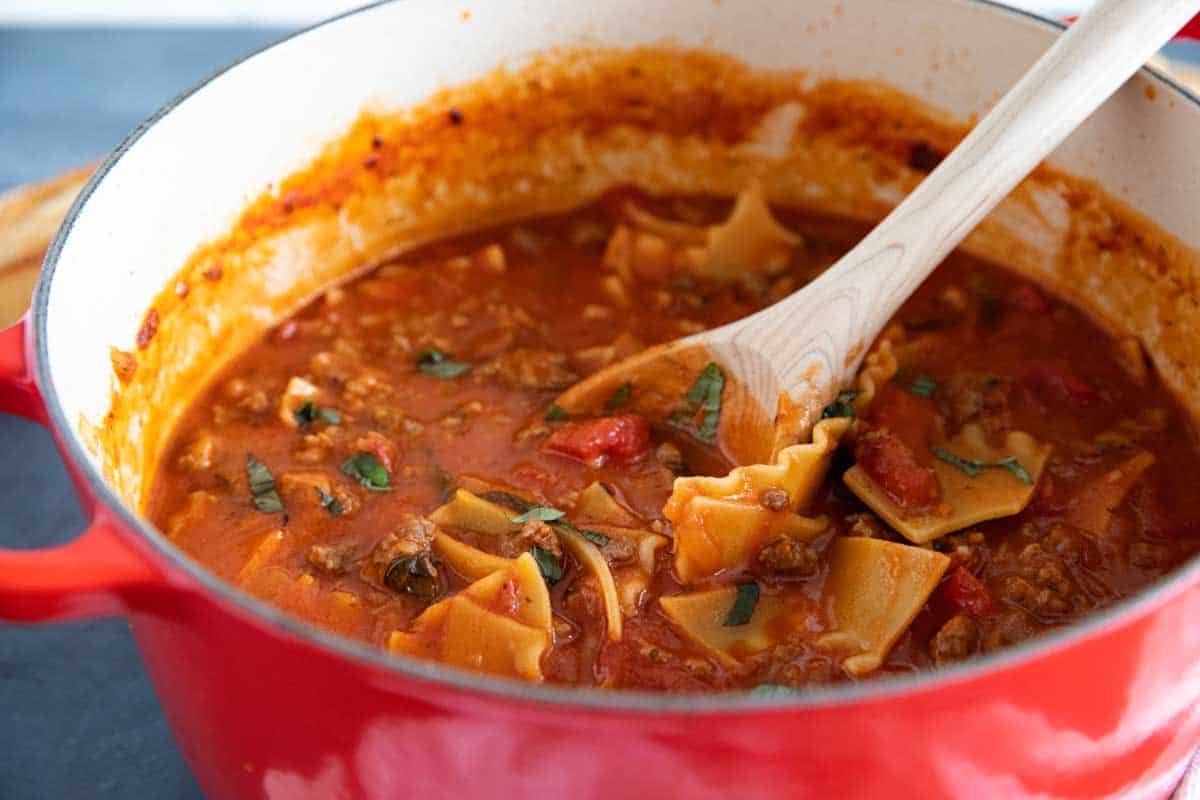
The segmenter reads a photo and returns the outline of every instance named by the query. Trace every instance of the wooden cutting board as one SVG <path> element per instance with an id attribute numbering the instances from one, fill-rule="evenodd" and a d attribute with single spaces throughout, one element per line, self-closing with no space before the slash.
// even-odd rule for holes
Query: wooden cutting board
<path id="1" fill-rule="evenodd" d="M 48 181 L 20 187 L 0 195 L 0 328 L 6 327 L 18 319 L 28 306 L 32 290 L 36 282 L 44 254 L 58 226 L 77 194 L 92 172 L 95 165 L 88 165 L 58 176 Z"/>
<path id="2" fill-rule="evenodd" d="M 20 187 L 0 195 L 0 328 L 7 327 L 26 310 L 46 250 L 59 224 L 80 189 L 95 168 L 95 163 L 63 174 L 44 182 Z M 1166 65 L 1162 59 L 1156 59 L 1156 66 L 1164 68 L 1183 84 L 1200 90 L 1200 67 L 1176 62 Z"/>

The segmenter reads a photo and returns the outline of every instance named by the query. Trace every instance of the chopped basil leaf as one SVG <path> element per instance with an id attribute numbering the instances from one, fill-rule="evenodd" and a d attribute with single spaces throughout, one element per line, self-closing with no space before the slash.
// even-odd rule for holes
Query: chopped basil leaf
<path id="1" fill-rule="evenodd" d="M 599 546 L 604 546 L 611 541 L 605 534 L 596 531 L 579 528 L 562 517 L 566 514 L 556 509 L 538 506 L 518 496 L 502 491 L 492 491 L 479 494 L 480 498 L 520 513 L 520 516 L 509 520 L 517 525 L 531 519 L 537 519 L 548 522 L 553 528 L 569 530 L 580 535 Z"/>
<path id="2" fill-rule="evenodd" d="M 316 419 L 318 414 L 317 407 L 313 401 L 307 400 L 293 411 L 293 416 L 300 428 L 307 428 L 310 423 Z"/>
<path id="3" fill-rule="evenodd" d="M 937 458 L 957 468 L 970 477 L 977 477 L 985 468 L 1000 468 L 1005 469 L 1021 482 L 1028 485 L 1033 485 L 1034 481 L 1015 456 L 1011 456 L 1001 460 L 988 462 L 975 459 L 965 459 L 933 445 L 932 450 Z"/>
<path id="4" fill-rule="evenodd" d="M 671 424 L 681 427 L 690 428 L 695 426 L 697 413 L 702 412 L 699 426 L 694 429 L 699 440 L 709 444 L 715 444 L 719 422 L 725 378 L 723 372 L 715 362 L 711 362 L 706 365 L 697 379 L 685 396 L 681 406 L 670 418 Z"/>
<path id="5" fill-rule="evenodd" d="M 937 388 L 938 384 L 926 375 L 922 374 L 918 374 L 909 385 L 908 390 L 913 395 L 924 398 L 930 398 Z"/>
<path id="6" fill-rule="evenodd" d="M 546 409 L 544 415 L 544 420 L 548 422 L 553 422 L 562 421 L 568 419 L 568 413 L 555 403 L 551 403 Z"/>
<path id="7" fill-rule="evenodd" d="M 275 483 L 273 476 L 265 464 L 255 459 L 253 455 L 248 453 L 247 456 L 246 469 L 251 495 L 259 495 L 275 489 Z"/>
<path id="8" fill-rule="evenodd" d="M 255 508 L 262 513 L 279 513 L 283 511 L 284 507 L 280 498 L 276 492 L 273 490 L 253 497 L 252 502 Z"/>
<path id="9" fill-rule="evenodd" d="M 723 627 L 733 627 L 747 624 L 752 618 L 760 596 L 760 588 L 756 582 L 738 584 L 736 598 L 723 623 Z"/>
<path id="10" fill-rule="evenodd" d="M 841 417 L 855 417 L 854 401 L 860 393 L 858 391 L 846 390 L 839 393 L 834 401 L 823 408 L 821 415 L 821 419 L 825 419 Z"/>
<path id="11" fill-rule="evenodd" d="M 799 695 L 799 691 L 793 687 L 777 684 L 761 684 L 752 688 L 749 693 L 751 696 L 773 698 L 780 698 L 795 697 Z"/>
<path id="12" fill-rule="evenodd" d="M 577 534 L 588 540 L 594 544 L 601 547 L 606 545 L 611 541 L 609 537 L 604 534 L 597 531 L 579 528 L 572 523 L 566 520 L 561 519 L 551 523 L 554 528 L 567 530 Z"/>
<path id="13" fill-rule="evenodd" d="M 982 471 L 982 466 L 978 464 L 975 460 L 964 459 L 956 455 L 936 446 L 932 446 L 932 451 L 937 458 L 959 469 L 970 477 L 977 477 Z"/>
<path id="14" fill-rule="evenodd" d="M 539 506 L 533 506 L 523 513 L 509 520 L 515 524 L 523 523 L 534 519 L 546 522 L 552 522 L 560 519 L 566 514 L 563 511 L 551 508 Z"/>
<path id="15" fill-rule="evenodd" d="M 422 373 L 443 380 L 456 378 L 471 369 L 472 364 L 453 362 L 448 355 L 439 350 L 430 348 L 423 350 L 418 354 L 417 361 L 418 370 Z"/>
<path id="16" fill-rule="evenodd" d="M 358 480 L 363 486 L 372 491 L 386 491 L 390 489 L 387 470 L 381 465 L 374 455 L 364 452 L 359 452 L 341 464 L 340 471 L 345 474 Z"/>
<path id="17" fill-rule="evenodd" d="M 602 547 L 610 543 L 610 538 L 604 534 L 597 531 L 586 529 L 576 529 L 579 534 L 597 546 Z"/>
<path id="18" fill-rule="evenodd" d="M 606 403 L 604 409 L 606 413 L 611 413 L 619 409 L 629 401 L 632 391 L 632 385 L 626 382 L 615 390 Z"/>
<path id="19" fill-rule="evenodd" d="M 340 502 L 331 494 L 325 492 L 319 487 L 314 487 L 318 497 L 320 506 L 329 512 L 330 515 L 336 516 L 344 513 L 344 508 Z"/>
<path id="20" fill-rule="evenodd" d="M 1034 481 L 1027 471 L 1023 467 L 1015 456 L 1012 456 L 996 462 L 985 463 L 981 466 L 988 467 L 994 467 L 1006 469 L 1025 485 L 1033 485 Z"/>
<path id="21" fill-rule="evenodd" d="M 278 513 L 284 510 L 282 502 L 275 489 L 275 479 L 266 465 L 254 458 L 253 454 L 247 453 L 246 471 L 253 505 L 259 511 L 263 513 Z"/>
<path id="22" fill-rule="evenodd" d="M 320 419 L 329 425 L 341 425 L 341 414 L 336 410 L 317 406 L 313 401 L 307 400 L 293 411 L 293 416 L 300 428 L 305 429 L 313 422 Z"/>
<path id="23" fill-rule="evenodd" d="M 529 551 L 533 557 L 546 583 L 552 586 L 562 578 L 563 574 L 562 565 L 552 552 L 534 544 Z"/>

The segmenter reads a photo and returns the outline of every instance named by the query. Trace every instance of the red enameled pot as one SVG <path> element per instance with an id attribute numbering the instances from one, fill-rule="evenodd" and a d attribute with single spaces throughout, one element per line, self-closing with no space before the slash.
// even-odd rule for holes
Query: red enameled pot
<path id="1" fill-rule="evenodd" d="M 1193 562 L 1167 580 L 1076 627 L 953 669 L 812 692 L 793 700 L 724 696 L 688 697 L 575 691 L 510 683 L 398 659 L 306 626 L 222 583 L 183 555 L 116 496 L 82 442 L 79 420 L 102 416 L 108 396 L 108 345 L 129 341 L 143 310 L 195 246 L 227 226 L 246 199 L 305 161 L 368 104 L 409 107 L 440 85 L 468 80 L 501 62 L 555 45 L 673 42 L 725 51 L 756 65 L 885 80 L 955 114 L 976 112 L 1007 87 L 1057 35 L 1055 24 L 979 0 L 851 0 L 800 4 L 770 0 L 693 4 L 615 0 L 590 8 L 544 0 L 444 3 L 411 0 L 368 7 L 298 34 L 236 65 L 170 104 L 135 132 L 97 172 L 68 215 L 49 253 L 31 312 L 21 324 L 0 334 L 0 408 L 51 427 L 92 523 L 85 534 L 64 547 L 43 551 L 0 551 L 0 617 L 29 624 L 111 614 L 126 615 L 179 744 L 205 792 L 220 798 L 565 797 L 1166 797 L 1200 738 L 1200 564 Z M 1095 178 L 1188 243 L 1200 240 L 1194 209 L 1200 196 L 1200 156 L 1193 154 L 1200 105 L 1169 79 L 1147 70 L 1059 153 L 1065 169 Z M 1139 163 L 1126 159 L 1134 136 L 1143 138 Z M 1155 86 L 1161 102 L 1146 104 L 1140 89 Z"/>

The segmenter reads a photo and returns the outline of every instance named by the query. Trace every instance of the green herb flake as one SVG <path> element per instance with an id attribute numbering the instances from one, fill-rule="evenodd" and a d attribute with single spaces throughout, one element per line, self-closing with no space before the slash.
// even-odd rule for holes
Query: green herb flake
<path id="1" fill-rule="evenodd" d="M 363 486 L 372 491 L 386 491 L 390 489 L 388 472 L 372 453 L 361 452 L 356 454 L 341 464 L 339 471 L 359 481 Z"/>
<path id="2" fill-rule="evenodd" d="M 855 414 L 854 401 L 860 393 L 858 391 L 846 390 L 839 393 L 833 402 L 825 406 L 822 410 L 821 419 L 844 417 L 854 418 Z"/>
<path id="3" fill-rule="evenodd" d="M 606 403 L 604 409 L 606 413 L 613 413 L 628 403 L 632 393 L 632 387 L 631 383 L 625 383 L 616 389 L 609 398 Z"/>
<path id="4" fill-rule="evenodd" d="M 275 489 L 275 480 L 267 465 L 257 460 L 252 454 L 247 453 L 246 471 L 253 505 L 259 511 L 263 513 L 279 513 L 283 511 L 284 507 L 280 498 Z"/>
<path id="5" fill-rule="evenodd" d="M 548 422 L 555 422 L 567 420 L 568 416 L 567 412 L 555 403 L 551 403 L 546 409 L 544 415 L 544 420 Z"/>
<path id="6" fill-rule="evenodd" d="M 305 430 L 314 422 L 319 419 L 330 425 L 341 425 L 341 413 L 334 409 L 319 407 L 312 400 L 307 400 L 293 411 L 293 416 L 300 428 Z"/>
<path id="7" fill-rule="evenodd" d="M 421 351 L 417 357 L 417 368 L 423 374 L 440 379 L 445 380 L 456 378 L 471 369 L 472 364 L 454 362 L 450 356 L 439 350 L 430 348 Z"/>
<path id="8" fill-rule="evenodd" d="M 561 530 L 566 530 L 579 535 L 596 545 L 602 547 L 610 543 L 610 538 L 604 534 L 597 531 L 579 528 L 572 523 L 564 519 L 560 519 L 551 523 L 552 527 Z"/>
<path id="9" fill-rule="evenodd" d="M 563 568 L 557 557 L 550 551 L 534 544 L 529 551 L 533 557 L 546 583 L 551 586 L 557 583 L 563 577 Z"/>
<path id="10" fill-rule="evenodd" d="M 670 423 L 678 427 L 694 428 L 697 438 L 708 444 L 715 444 L 719 423 L 725 377 L 719 366 L 714 362 L 710 362 L 704 368 L 695 382 L 685 396 L 680 408 L 671 416 Z M 700 414 L 700 424 L 696 427 L 696 417 Z"/>
<path id="11" fill-rule="evenodd" d="M 279 513 L 284 511 L 284 507 L 281 499 L 274 490 L 252 498 L 252 502 L 257 511 L 264 513 Z"/>
<path id="12" fill-rule="evenodd" d="M 937 446 L 932 446 L 932 451 L 937 458 L 955 467 L 970 477 L 977 477 L 982 471 L 982 467 L 977 461 L 973 460 L 964 459 Z"/>
<path id="13" fill-rule="evenodd" d="M 723 627 L 734 627 L 748 624 L 752 618 L 760 596 L 760 588 L 757 582 L 737 584 L 737 593 L 735 601 L 723 623 Z"/>
<path id="14" fill-rule="evenodd" d="M 314 487 L 317 494 L 320 506 L 326 510 L 330 515 L 335 516 L 344 513 L 344 507 L 332 494 L 324 492 L 320 487 Z"/>
<path id="15" fill-rule="evenodd" d="M 586 529 L 576 529 L 579 534 L 597 546 L 602 547 L 610 543 L 611 539 L 606 535 L 597 531 Z"/>
<path id="16" fill-rule="evenodd" d="M 984 469 L 993 468 L 1000 468 L 1008 471 L 1021 482 L 1027 485 L 1033 485 L 1034 481 L 1015 456 L 1010 457 L 996 461 L 983 461 L 976 459 L 965 459 L 934 445 L 931 450 L 937 458 L 955 467 L 970 477 L 976 477 L 981 474 Z"/>
<path id="17" fill-rule="evenodd" d="M 933 395 L 939 385 L 925 374 L 918 374 L 909 385 L 908 390 L 912 395 L 928 399 Z"/>
<path id="18" fill-rule="evenodd" d="M 566 514 L 563 511 L 547 507 L 539 506 L 533 506 L 523 513 L 516 517 L 509 519 L 513 524 L 520 524 L 532 520 L 538 520 L 546 522 L 552 522 L 560 519 Z"/>
<path id="19" fill-rule="evenodd" d="M 1012 456 L 996 462 L 984 463 L 983 466 L 988 467 L 994 467 L 1006 469 L 1021 482 L 1027 485 L 1033 485 L 1034 481 L 1027 471 L 1023 467 L 1015 456 Z"/>
<path id="20" fill-rule="evenodd" d="M 293 417 L 296 421 L 298 426 L 303 429 L 308 427 L 317 417 L 318 412 L 317 407 L 313 401 L 307 400 L 293 411 Z"/>

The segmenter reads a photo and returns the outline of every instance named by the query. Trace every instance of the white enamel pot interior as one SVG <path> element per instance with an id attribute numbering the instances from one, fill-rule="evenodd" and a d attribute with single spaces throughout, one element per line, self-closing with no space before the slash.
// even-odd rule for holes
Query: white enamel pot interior
<path id="1" fill-rule="evenodd" d="M 110 346 L 129 348 L 147 308 L 197 246 L 226 232 L 248 202 L 282 177 L 298 169 L 346 130 L 363 109 L 400 109 L 419 103 L 437 89 L 478 78 L 501 64 L 519 65 L 527 55 L 558 46 L 627 46 L 664 43 L 722 51 L 758 68 L 807 69 L 815 79 L 828 76 L 882 81 L 965 120 L 985 112 L 1051 43 L 1058 29 L 1045 21 L 982 0 L 843 0 L 837 3 L 766 0 L 685 3 L 654 0 L 608 0 L 602 3 L 570 4 L 546 0 L 486 0 L 447 4 L 436 0 L 403 0 L 365 8 L 296 35 L 219 74 L 166 108 L 135 132 L 85 189 L 52 248 L 34 303 L 37 376 L 59 435 L 98 493 L 160 552 L 196 576 L 203 573 L 104 487 L 98 463 L 82 444 L 80 420 L 97 425 L 108 409 L 111 385 Z M 1200 150 L 1195 146 L 1200 108 L 1163 77 L 1144 71 L 1107 104 L 1053 156 L 1052 163 L 1080 177 L 1091 178 L 1192 247 L 1200 242 Z M 962 675 L 1057 646 L 1131 607 L 1127 603 L 1089 623 L 1017 648 L 1006 656 L 963 668 Z M 1194 563 L 1154 591 L 1195 580 Z M 378 664 L 382 660 L 344 642 L 338 649 Z M 709 698 L 699 705 L 730 708 L 749 701 Z M 263 617 L 262 606 L 232 591 L 227 595 Z M 1146 86 L 1155 85 L 1161 100 L 1146 102 Z"/>

